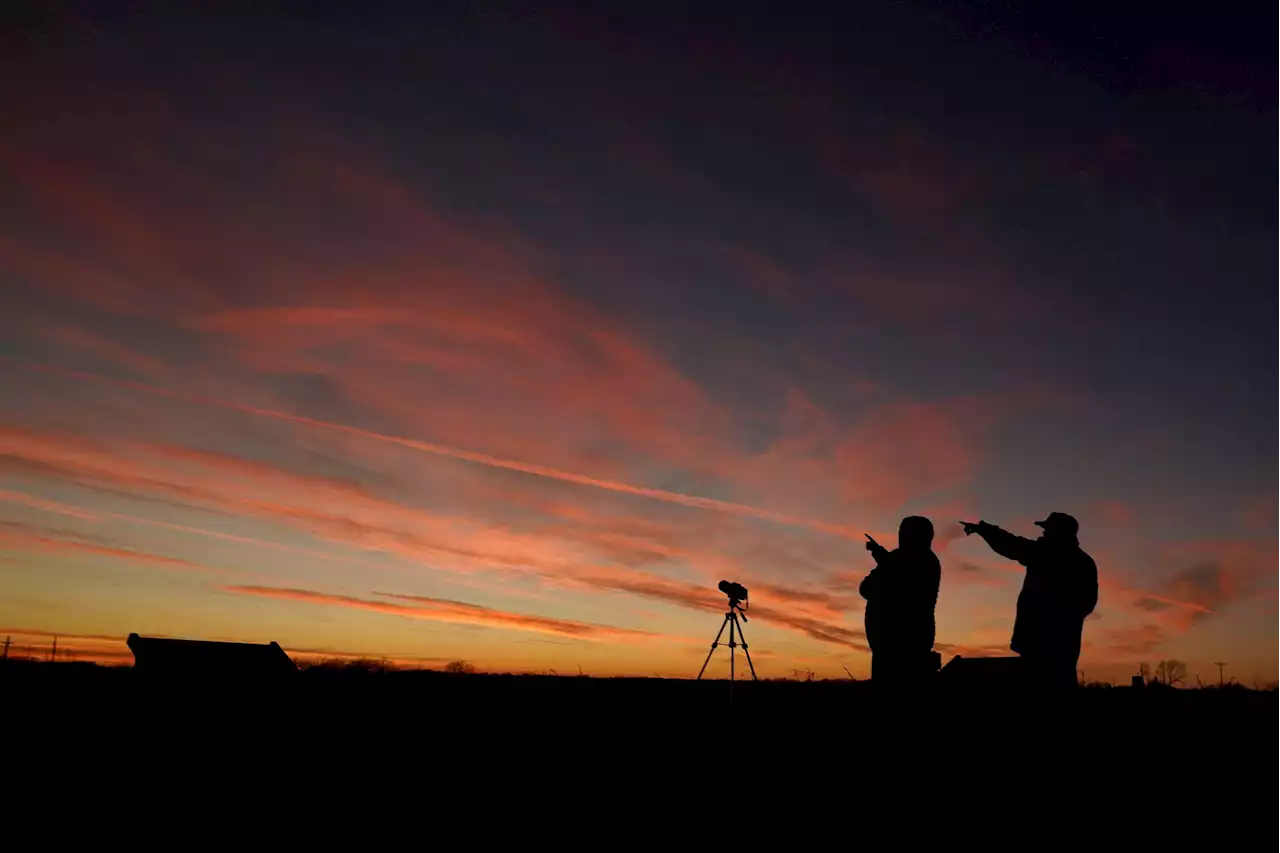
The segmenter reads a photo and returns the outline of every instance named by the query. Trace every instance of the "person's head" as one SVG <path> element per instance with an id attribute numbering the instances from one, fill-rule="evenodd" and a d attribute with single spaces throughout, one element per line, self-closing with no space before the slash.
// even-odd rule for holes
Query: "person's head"
<path id="1" fill-rule="evenodd" d="M 1062 543 L 1077 543 L 1078 529 L 1078 522 L 1073 516 L 1060 512 L 1053 512 L 1045 519 L 1034 523 L 1044 529 L 1040 539 L 1047 542 Z"/>
<path id="2" fill-rule="evenodd" d="M 930 549 L 934 533 L 933 525 L 929 519 L 921 516 L 910 516 L 905 518 L 900 522 L 898 541 L 899 548 L 916 549 Z"/>

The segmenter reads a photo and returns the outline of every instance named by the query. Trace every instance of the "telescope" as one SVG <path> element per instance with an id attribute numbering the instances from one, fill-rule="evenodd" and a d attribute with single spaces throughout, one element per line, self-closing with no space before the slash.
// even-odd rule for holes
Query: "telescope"
<path id="1" fill-rule="evenodd" d="M 730 706 L 732 707 L 733 684 L 736 679 L 735 662 L 735 650 L 740 644 L 748 661 L 753 681 L 757 678 L 740 622 L 747 622 L 744 604 L 748 597 L 748 590 L 744 585 L 728 580 L 721 580 L 717 588 L 729 598 L 729 606 L 724 619 L 696 680 L 701 680 L 714 651 L 720 644 L 725 628 L 729 628 L 730 668 L 729 684 L 730 688 Z"/>
<path id="2" fill-rule="evenodd" d="M 725 594 L 729 599 L 729 605 L 731 609 L 743 610 L 740 604 L 748 599 L 748 591 L 746 587 L 738 583 L 726 580 L 721 580 L 718 585 L 719 590 Z M 744 622 L 746 620 L 745 614 L 743 615 Z"/>

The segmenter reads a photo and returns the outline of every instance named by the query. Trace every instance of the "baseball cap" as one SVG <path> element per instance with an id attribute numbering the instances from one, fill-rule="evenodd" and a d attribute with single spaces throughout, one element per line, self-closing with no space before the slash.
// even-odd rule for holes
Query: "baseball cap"
<path id="1" fill-rule="evenodd" d="M 1078 522 L 1074 517 L 1066 513 L 1058 512 L 1051 512 L 1047 518 L 1041 521 L 1036 521 L 1035 524 L 1047 530 L 1053 530 L 1074 535 L 1078 533 Z"/>

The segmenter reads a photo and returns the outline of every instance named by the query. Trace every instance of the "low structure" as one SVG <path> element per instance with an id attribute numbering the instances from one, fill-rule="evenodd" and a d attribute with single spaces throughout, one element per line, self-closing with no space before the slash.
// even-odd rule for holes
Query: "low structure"
<path id="1" fill-rule="evenodd" d="M 972 657 L 955 656 L 939 673 L 940 684 L 946 688 L 990 694 L 1020 690 L 1026 683 L 1025 663 L 1018 656 Z"/>
<path id="2" fill-rule="evenodd" d="M 156 689 L 192 692 L 246 690 L 259 691 L 275 689 L 290 682 L 298 672 L 297 666 L 277 643 L 257 644 L 144 637 L 133 632 L 126 641 L 135 659 L 134 671 L 143 684 Z"/>

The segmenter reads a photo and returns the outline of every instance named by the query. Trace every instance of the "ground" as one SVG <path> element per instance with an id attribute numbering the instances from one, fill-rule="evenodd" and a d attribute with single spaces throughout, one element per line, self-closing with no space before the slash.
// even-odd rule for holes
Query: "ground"
<path id="1" fill-rule="evenodd" d="M 153 797 L 169 785 L 232 792 L 265 784 L 282 804 L 299 795 L 298 808 L 315 809 L 315 797 L 345 799 L 374 793 L 390 807 L 401 799 L 497 833 L 517 831 L 530 841 L 544 824 L 566 821 L 585 834 L 598 824 L 671 834 L 683 825 L 730 827 L 738 841 L 840 846 L 954 846 L 958 849 L 1189 849 L 1275 841 L 1277 694 L 1244 690 L 1081 689 L 1068 704 L 1021 695 L 969 695 L 942 688 L 909 700 L 880 697 L 867 682 L 834 681 L 738 683 L 731 710 L 726 681 L 467 675 L 347 667 L 305 670 L 283 693 L 242 696 L 207 683 L 179 698 L 149 692 L 136 671 L 82 665 L 9 662 L 0 678 L 12 722 L 29 714 L 33 738 L 11 741 L 11 754 L 48 755 L 66 741 L 68 715 L 96 731 L 99 747 L 64 758 L 58 774 L 87 761 L 94 776 L 145 773 Z M 42 727 L 60 734 L 52 740 L 38 736 Z M 329 793 L 300 795 L 314 784 Z"/>

